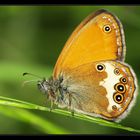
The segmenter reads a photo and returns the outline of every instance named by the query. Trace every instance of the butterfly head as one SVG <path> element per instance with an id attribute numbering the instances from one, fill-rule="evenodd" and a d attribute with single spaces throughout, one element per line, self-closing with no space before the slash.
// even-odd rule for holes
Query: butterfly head
<path id="1" fill-rule="evenodd" d="M 38 81 L 37 85 L 39 90 L 44 93 L 45 93 L 49 92 L 47 91 L 51 89 L 51 84 L 50 86 L 49 80 L 48 82 L 45 78 L 41 81 Z"/>

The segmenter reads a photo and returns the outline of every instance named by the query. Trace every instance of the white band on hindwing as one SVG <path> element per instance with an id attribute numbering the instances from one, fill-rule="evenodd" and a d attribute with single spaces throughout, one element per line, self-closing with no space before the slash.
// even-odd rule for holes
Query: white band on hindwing
<path id="1" fill-rule="evenodd" d="M 119 109 L 120 107 L 122 107 L 113 100 L 113 95 L 116 91 L 115 92 L 114 86 L 115 84 L 121 82 L 118 80 L 122 77 L 121 73 L 120 75 L 116 75 L 114 72 L 114 68 L 113 65 L 112 65 L 108 62 L 104 62 L 104 64 L 106 68 L 105 67 L 105 71 L 107 74 L 107 78 L 100 82 L 99 85 L 103 86 L 106 90 L 107 93 L 106 96 L 108 100 L 109 104 L 107 110 L 109 112 L 113 111 L 112 110 L 112 106 L 115 105 L 117 105 L 115 106 Z"/>

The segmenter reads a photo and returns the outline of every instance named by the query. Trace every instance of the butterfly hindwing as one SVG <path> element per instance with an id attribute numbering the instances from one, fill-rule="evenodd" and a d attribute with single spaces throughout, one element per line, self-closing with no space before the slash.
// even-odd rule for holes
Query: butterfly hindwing
<path id="1" fill-rule="evenodd" d="M 125 110 L 129 110 L 126 112 L 128 113 L 132 106 L 135 100 L 136 95 L 137 95 L 136 91 L 136 87 L 137 85 L 135 75 L 131 67 L 127 64 L 123 62 L 117 61 L 101 61 L 97 62 L 94 62 L 82 65 L 72 70 L 68 70 L 62 73 L 64 81 L 62 83 L 63 87 L 67 87 L 68 91 L 72 96 L 72 108 L 77 111 L 94 116 L 99 116 L 105 118 L 109 120 L 114 120 L 119 118 L 123 118 L 125 113 L 124 114 Z"/>

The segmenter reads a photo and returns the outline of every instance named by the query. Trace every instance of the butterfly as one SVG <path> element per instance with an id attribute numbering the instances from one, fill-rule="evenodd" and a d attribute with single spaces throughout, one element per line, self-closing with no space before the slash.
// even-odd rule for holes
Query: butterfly
<path id="1" fill-rule="evenodd" d="M 101 9 L 91 14 L 80 23 L 80 24 L 73 32 L 66 43 L 56 63 L 52 76 L 48 79 L 44 79 L 38 82 L 38 88 L 47 95 L 48 99 L 54 104 L 58 104 L 58 107 L 71 109 L 69 110 L 77 112 L 88 115 L 102 118 L 107 120 L 114 121 L 119 121 L 126 117 L 130 111 L 136 100 L 137 92 L 137 81 L 136 76 L 131 66 L 124 62 L 125 58 L 126 50 L 125 40 L 123 27 L 119 19 L 114 15 L 108 11 Z"/>

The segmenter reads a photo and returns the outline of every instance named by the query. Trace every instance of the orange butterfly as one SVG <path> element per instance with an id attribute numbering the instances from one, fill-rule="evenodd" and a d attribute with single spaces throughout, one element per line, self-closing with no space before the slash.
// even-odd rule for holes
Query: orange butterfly
<path id="1" fill-rule="evenodd" d="M 124 33 L 122 25 L 117 17 L 111 13 L 105 10 L 100 10 L 94 13 L 93 13 L 86 18 L 74 31 L 66 43 L 58 59 L 54 69 L 53 75 L 49 80 L 44 79 L 38 82 L 38 86 L 40 90 L 46 93 L 51 101 L 56 104 L 60 107 L 66 107 L 72 109 L 70 110 L 93 116 L 101 117 L 105 119 L 114 121 L 118 121 L 125 117 L 132 107 L 135 101 L 137 85 L 137 80 L 135 75 L 132 69 L 129 65 L 124 62 L 126 49 L 125 44 Z"/>

